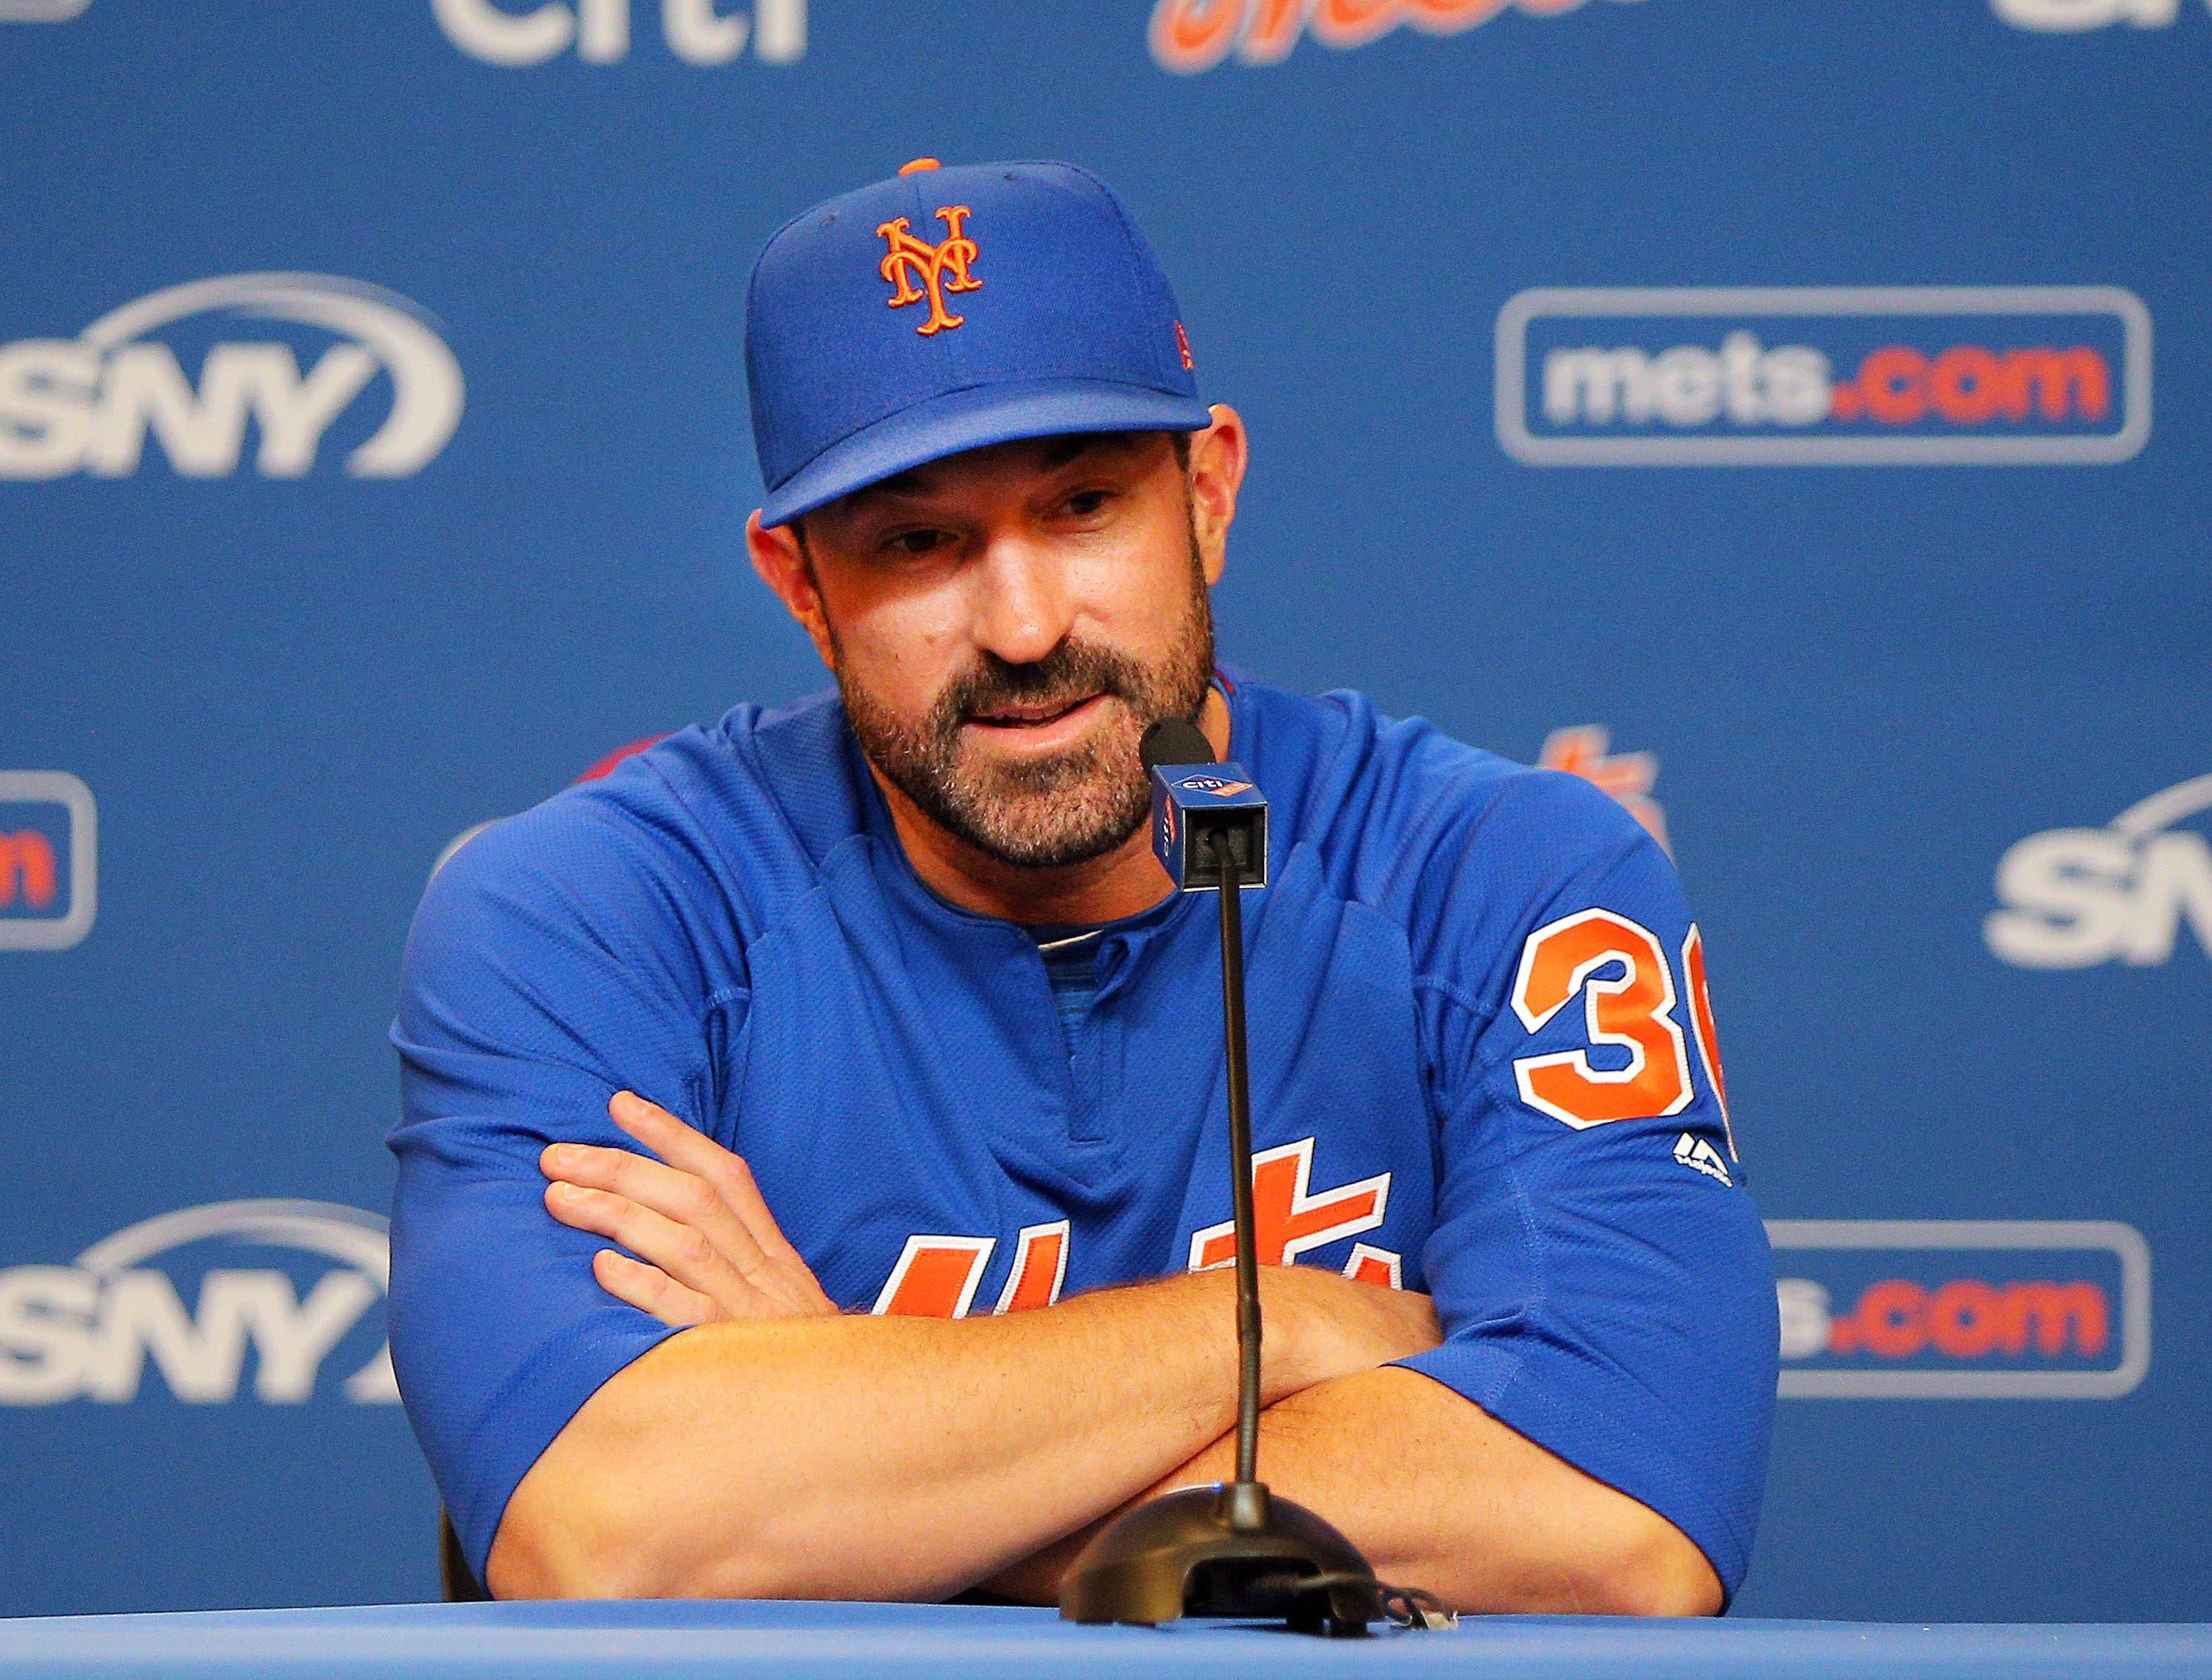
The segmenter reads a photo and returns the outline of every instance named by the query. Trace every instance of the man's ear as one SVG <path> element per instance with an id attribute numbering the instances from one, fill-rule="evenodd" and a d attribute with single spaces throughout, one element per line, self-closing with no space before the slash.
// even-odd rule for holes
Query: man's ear
<path id="1" fill-rule="evenodd" d="M 755 570 L 810 637 L 824 664 L 834 673 L 836 667 L 834 650 L 821 600 L 796 528 L 789 525 L 763 528 L 757 508 L 748 519 L 745 532 L 746 546 Z"/>
<path id="2" fill-rule="evenodd" d="M 1225 567 L 1225 545 L 1249 459 L 1249 439 L 1240 415 L 1226 404 L 1215 404 L 1211 407 L 1212 425 L 1190 437 L 1188 476 L 1194 529 L 1206 582 L 1210 585 L 1218 581 Z"/>

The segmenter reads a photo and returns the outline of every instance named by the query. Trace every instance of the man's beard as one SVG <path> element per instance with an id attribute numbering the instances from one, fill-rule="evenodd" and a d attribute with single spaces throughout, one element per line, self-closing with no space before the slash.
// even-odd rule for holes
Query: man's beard
<path id="1" fill-rule="evenodd" d="M 989 653 L 949 685 L 921 720 L 897 718 L 848 676 L 840 656 L 836 673 L 841 698 L 855 736 L 872 762 L 932 821 L 1000 864 L 1052 869 L 1085 862 L 1115 850 L 1149 820 L 1151 791 L 1138 752 L 1144 731 L 1164 717 L 1195 719 L 1205 700 L 1213 666 L 1213 637 L 1208 596 L 1194 540 L 1191 600 L 1164 657 L 1149 667 L 1113 649 L 1071 639 L 1036 663 L 1015 666 Z M 991 763 L 963 740 L 967 721 L 1009 706 L 1079 700 L 1094 694 L 1106 694 L 1106 719 L 1090 739 L 1050 755 Z"/>

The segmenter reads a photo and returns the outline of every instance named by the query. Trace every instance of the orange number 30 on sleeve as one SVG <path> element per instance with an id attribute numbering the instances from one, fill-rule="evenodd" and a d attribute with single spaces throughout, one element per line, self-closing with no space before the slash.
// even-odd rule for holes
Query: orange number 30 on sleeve
<path id="1" fill-rule="evenodd" d="M 1520 1096 L 1531 1107 L 1578 1130 L 1614 1121 L 1670 1116 L 1685 1109 L 1692 1100 L 1692 1076 L 1684 1032 L 1673 1016 L 1678 1000 L 1673 973 L 1661 942 L 1644 926 L 1608 910 L 1589 909 L 1548 924 L 1530 935 L 1524 947 L 1510 996 L 1514 1010 L 1530 1033 L 1540 1031 L 1579 994 L 1584 998 L 1589 1044 L 1619 1046 L 1629 1052 L 1626 1065 L 1611 1071 L 1595 1069 L 1585 1049 L 1577 1049 L 1518 1058 L 1513 1064 Z"/>

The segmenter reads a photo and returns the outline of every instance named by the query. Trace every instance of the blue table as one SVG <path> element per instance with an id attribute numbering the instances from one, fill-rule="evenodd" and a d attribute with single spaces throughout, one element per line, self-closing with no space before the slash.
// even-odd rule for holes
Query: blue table
<path id="1" fill-rule="evenodd" d="M 0 1622 L 0 1680 L 129 1675 L 151 1680 L 234 1680 L 238 1677 L 496 1677 L 498 1680 L 714 1676 L 722 1680 L 892 1676 L 902 1680 L 1039 1680 L 1064 1676 L 1129 1676 L 1134 1680 L 1328 1680 L 1331 1677 L 1446 1674 L 1503 1680 L 2113 1680 L 2212 1677 L 2212 1625 L 1900 1625 L 1742 1620 L 1636 1623 L 1590 1618 L 1489 1617 L 1439 1634 L 1387 1633 L 1364 1641 L 1327 1641 L 1261 1629 L 1187 1625 L 1164 1629 L 1072 1628 L 1048 1610 L 878 1604 L 582 1603 L 555 1604 L 470 1604 L 46 1618 Z"/>

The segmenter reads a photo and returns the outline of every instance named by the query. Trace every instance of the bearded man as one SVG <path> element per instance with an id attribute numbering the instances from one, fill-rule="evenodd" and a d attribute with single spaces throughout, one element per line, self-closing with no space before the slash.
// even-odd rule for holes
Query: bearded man
<path id="1" fill-rule="evenodd" d="M 1742 1579 L 1765 1472 L 1777 1358 L 1771 1263 L 1726 1126 L 1699 943 L 1665 854 L 1620 807 L 1580 779 L 1516 767 L 1340 692 L 1310 700 L 1216 669 L 1209 611 L 1249 456 L 1237 415 L 1200 402 L 1174 298 L 1150 248 L 1104 185 L 1061 164 L 939 167 L 927 160 L 790 221 L 763 250 L 749 295 L 746 361 L 766 499 L 745 533 L 753 564 L 834 674 L 836 693 L 687 730 L 468 843 L 433 882 L 411 932 L 395 1039 L 404 1065 L 391 1300 L 392 1351 L 408 1408 L 471 1565 L 495 1594 L 940 1598 L 971 1591 L 1047 1603 L 1081 1541 L 1123 1507 L 1224 1471 L 1237 1392 L 1221 1023 L 1212 912 L 1175 893 L 1150 852 L 1139 738 L 1158 719 L 1189 719 L 1271 797 L 1270 879 L 1245 911 L 1269 1483 L 1342 1529 L 1378 1571 L 1468 1610 L 1713 1613 Z"/>

